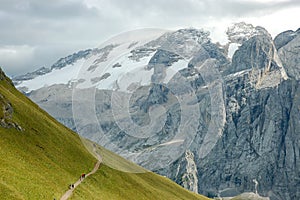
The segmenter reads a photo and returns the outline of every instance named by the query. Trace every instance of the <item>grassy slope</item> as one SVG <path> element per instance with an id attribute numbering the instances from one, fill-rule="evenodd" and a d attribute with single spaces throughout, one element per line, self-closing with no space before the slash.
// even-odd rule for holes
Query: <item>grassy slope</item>
<path id="1" fill-rule="evenodd" d="M 10 83 L 8 79 L 0 81 L 0 93 L 12 104 L 14 111 L 12 120 L 20 125 L 25 131 L 20 132 L 13 128 L 9 129 L 0 128 L 0 199 L 51 199 L 60 197 L 66 191 L 69 184 L 75 181 L 82 172 L 90 171 L 93 167 L 96 160 L 85 148 L 77 134 L 74 133 L 60 124 L 14 88 Z"/>
<path id="2" fill-rule="evenodd" d="M 204 200 L 208 198 L 190 192 L 184 189 L 173 182 L 166 178 L 145 170 L 138 166 L 101 147 L 98 147 L 97 151 L 102 156 L 103 162 L 98 172 L 89 179 L 85 180 L 76 190 L 72 198 L 76 200 L 78 199 L 121 200 L 125 199 L 140 200 L 147 199 L 164 200 L 173 199 L 171 200 L 182 199 L 196 199 Z M 125 173 L 127 172 L 140 172 L 138 173 Z"/>

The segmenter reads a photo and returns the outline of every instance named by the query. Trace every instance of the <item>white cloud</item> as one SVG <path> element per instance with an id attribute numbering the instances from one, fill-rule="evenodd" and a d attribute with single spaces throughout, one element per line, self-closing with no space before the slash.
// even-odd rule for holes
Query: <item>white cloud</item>
<path id="1" fill-rule="evenodd" d="M 24 65 L 31 63 L 34 56 L 34 54 L 35 48 L 29 46 L 23 45 L 19 46 L 0 46 L 0 53 L 1 67 L 4 69 L 6 73 L 11 74 L 17 73 L 18 71 L 22 70 Z"/>
<path id="2" fill-rule="evenodd" d="M 300 7 L 294 7 L 296 8 L 291 8 L 279 10 L 275 12 L 266 14 L 265 16 L 260 16 L 244 18 L 240 19 L 243 20 L 253 24 L 265 27 L 272 35 L 274 37 L 281 32 L 287 30 L 295 30 L 299 28 L 300 28 L 300 25 L 298 19 L 300 19 Z"/>

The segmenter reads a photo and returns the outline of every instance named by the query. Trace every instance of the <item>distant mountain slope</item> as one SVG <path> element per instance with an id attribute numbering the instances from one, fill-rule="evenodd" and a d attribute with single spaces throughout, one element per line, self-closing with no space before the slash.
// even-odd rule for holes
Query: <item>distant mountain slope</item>
<path id="1" fill-rule="evenodd" d="M 81 173 L 87 173 L 93 169 L 96 159 L 91 155 L 78 135 L 62 125 L 55 120 L 26 97 L 14 88 L 11 82 L 0 68 L 0 184 L 0 199 L 18 199 L 34 200 L 60 198 L 68 188 L 68 185 L 77 180 Z M 141 195 L 145 199 L 208 199 L 202 196 L 194 194 L 178 186 L 168 179 L 147 171 L 111 153 L 103 148 L 99 147 L 99 153 L 103 155 L 104 162 L 97 174 L 88 177 L 79 188 L 75 190 L 74 199 L 111 199 L 115 197 L 119 199 L 140 199 Z M 136 174 L 121 172 L 115 170 L 119 168 L 130 170 L 141 173 Z M 126 186 L 124 193 L 120 196 L 119 189 Z M 106 164 L 117 167 L 114 170 L 106 166 Z"/>

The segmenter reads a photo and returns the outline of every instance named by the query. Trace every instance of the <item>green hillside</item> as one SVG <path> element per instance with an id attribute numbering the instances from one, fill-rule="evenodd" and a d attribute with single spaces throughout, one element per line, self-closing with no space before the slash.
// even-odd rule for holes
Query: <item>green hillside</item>
<path id="1" fill-rule="evenodd" d="M 90 171 L 93 167 L 96 160 L 85 148 L 77 134 L 66 128 L 60 124 L 13 87 L 9 79 L 8 80 L 0 69 L 0 118 L 1 122 L 0 129 L 0 199 L 49 199 L 58 198 L 66 191 L 69 184 L 78 179 L 78 176 L 83 172 Z M 12 113 L 6 112 L 10 106 L 13 110 Z"/>
<path id="2" fill-rule="evenodd" d="M 26 199 L 35 200 L 60 198 L 68 189 L 68 185 L 76 181 L 81 173 L 86 173 L 92 170 L 97 161 L 93 155 L 89 152 L 77 134 L 68 129 L 59 123 L 13 87 L 12 83 L 3 73 L 0 68 L 0 199 Z M 175 199 L 205 199 L 207 198 L 192 193 L 182 188 L 166 178 L 157 175 L 147 171 L 120 157 L 100 147 L 97 147 L 98 153 L 102 155 L 103 163 L 97 172 L 86 179 L 75 191 L 72 197 L 74 199 Z M 144 173 L 135 174 L 122 172 L 115 169 L 121 169 L 129 172 L 136 171 Z M 87 142 L 85 144 L 91 148 L 91 143 Z"/>

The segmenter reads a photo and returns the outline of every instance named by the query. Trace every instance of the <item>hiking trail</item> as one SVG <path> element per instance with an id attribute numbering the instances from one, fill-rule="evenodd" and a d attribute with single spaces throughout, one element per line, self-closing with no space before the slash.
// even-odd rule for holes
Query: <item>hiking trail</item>
<path id="1" fill-rule="evenodd" d="M 93 151 L 94 151 L 96 155 L 98 160 L 94 167 L 92 171 L 85 175 L 85 178 L 81 178 L 74 183 L 74 188 L 71 188 L 67 191 L 66 192 L 60 199 L 61 200 L 66 200 L 71 196 L 73 192 L 76 188 L 77 186 L 81 184 L 82 180 L 83 181 L 89 176 L 95 173 L 99 168 L 102 161 L 102 157 L 96 152 L 96 148 L 94 144 Z"/>

